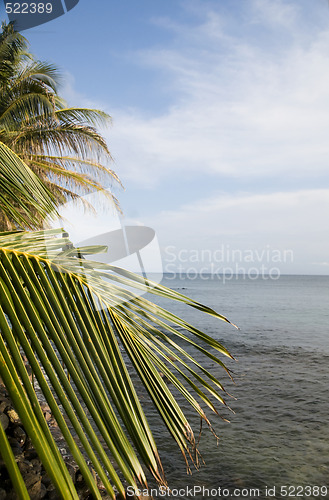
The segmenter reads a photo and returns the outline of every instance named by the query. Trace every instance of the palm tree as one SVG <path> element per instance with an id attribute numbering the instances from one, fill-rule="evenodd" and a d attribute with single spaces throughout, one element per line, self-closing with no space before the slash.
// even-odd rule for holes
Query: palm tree
<path id="1" fill-rule="evenodd" d="M 27 41 L 21 34 L 15 31 L 12 24 L 3 24 L 0 39 L 0 141 L 10 147 L 41 180 L 53 196 L 57 206 L 69 200 L 83 201 L 82 194 L 98 191 L 118 207 L 117 199 L 104 187 L 109 187 L 112 181 L 121 183 L 114 171 L 108 167 L 111 156 L 104 138 L 96 131 L 96 126 L 109 124 L 110 116 L 100 110 L 67 107 L 64 101 L 57 93 L 58 84 L 60 79 L 58 71 L 54 66 L 35 60 L 27 51 Z M 0 210 L 0 229 L 15 229 L 15 222 L 7 214 Z M 42 216 L 35 227 L 40 227 L 43 220 Z M 85 203 L 89 209 L 93 207 Z"/>

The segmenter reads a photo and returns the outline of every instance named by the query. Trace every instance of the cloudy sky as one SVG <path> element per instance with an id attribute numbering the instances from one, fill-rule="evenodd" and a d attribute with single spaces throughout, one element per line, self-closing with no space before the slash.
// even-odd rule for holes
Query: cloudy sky
<path id="1" fill-rule="evenodd" d="M 81 0 L 78 6 L 61 18 L 25 32 L 37 57 L 50 61 L 61 67 L 66 77 L 62 90 L 71 105 L 86 105 L 106 109 L 113 118 L 113 126 L 105 132 L 115 161 L 114 167 L 125 185 L 125 192 L 116 191 L 122 205 L 127 223 L 143 224 L 156 229 L 165 265 L 198 266 L 209 265 L 204 256 L 225 248 L 228 253 L 239 250 L 246 269 L 265 250 L 261 263 L 269 267 L 276 265 L 284 273 L 311 274 L 329 274 L 329 8 L 327 0 L 101 0 L 95 2 Z M 103 232 L 108 230 L 104 215 L 98 222 Z M 277 257 L 281 262 L 274 264 L 273 255 Z M 288 251 L 291 258 L 283 260 Z"/>

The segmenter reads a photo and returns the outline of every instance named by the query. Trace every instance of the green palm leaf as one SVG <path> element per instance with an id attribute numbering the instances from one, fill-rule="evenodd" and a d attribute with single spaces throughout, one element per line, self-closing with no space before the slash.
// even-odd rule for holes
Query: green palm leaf
<path id="1" fill-rule="evenodd" d="M 23 161 L 9 148 L 4 144 L 0 142 L 0 203 L 2 210 L 10 220 L 12 220 L 19 226 L 24 226 L 30 228 L 37 226 L 40 218 L 44 218 L 55 209 L 55 205 L 54 200 L 51 194 L 39 179 Z M 30 212 L 32 207 L 35 212 Z"/>
<path id="2" fill-rule="evenodd" d="M 200 401 L 217 414 L 216 402 L 225 405 L 223 385 L 190 353 L 192 347 L 228 370 L 214 352 L 233 358 L 229 352 L 217 341 L 145 298 L 136 296 L 132 289 L 143 290 L 171 300 L 177 300 L 227 322 L 226 318 L 199 303 L 163 286 L 154 284 L 119 268 L 86 260 L 82 256 L 104 251 L 102 247 L 62 250 L 70 245 L 68 238 L 63 238 L 60 230 L 50 230 L 46 232 L 0 234 L 0 375 L 4 380 L 24 425 L 51 478 L 64 498 L 75 498 L 74 489 L 43 416 L 21 356 L 24 352 L 70 450 L 95 498 L 101 498 L 87 464 L 88 459 L 103 482 L 110 496 L 114 499 L 116 490 L 124 497 L 127 485 L 137 488 L 137 482 L 147 486 L 143 463 L 160 484 L 166 483 L 157 447 L 131 377 L 129 366 L 133 366 L 165 425 L 186 459 L 198 464 L 198 451 L 192 428 L 173 392 L 164 381 L 160 373 L 164 373 L 195 411 L 213 429 Z M 189 335 L 175 329 L 175 325 L 189 331 Z M 79 447 L 73 437 L 73 433 L 79 437 Z M 199 345 L 200 340 L 206 347 Z"/>
<path id="3" fill-rule="evenodd" d="M 20 499 L 25 500 L 29 500 L 29 495 L 25 484 L 21 475 L 12 450 L 9 443 L 7 436 L 0 420 L 0 441 L 1 445 L 0 450 L 0 456 L 2 456 L 5 463 L 6 463 L 9 474 L 16 491 Z M 5 362 L 0 353 L 0 363 Z"/>

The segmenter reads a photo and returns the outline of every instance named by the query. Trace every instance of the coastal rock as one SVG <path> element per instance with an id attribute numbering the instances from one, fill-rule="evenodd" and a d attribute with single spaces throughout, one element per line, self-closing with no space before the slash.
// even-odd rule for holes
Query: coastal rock
<path id="1" fill-rule="evenodd" d="M 24 446 L 26 442 L 27 438 L 27 436 L 25 432 L 22 427 L 18 426 L 19 427 L 14 428 L 13 433 L 13 437 L 18 440 L 16 441 L 21 445 L 19 446 Z"/>
<path id="2" fill-rule="evenodd" d="M 0 414 L 4 413 L 6 410 L 10 408 L 11 404 L 9 399 L 5 398 L 1 398 L 0 409 Z"/>
<path id="3" fill-rule="evenodd" d="M 0 413 L 0 418 L 1 424 L 4 430 L 6 430 L 7 429 L 9 424 L 9 420 L 7 416 L 3 412 L 1 415 Z"/>
<path id="4" fill-rule="evenodd" d="M 42 464 L 26 433 L 19 417 L 8 397 L 6 389 L 0 385 L 0 419 L 15 457 L 19 469 L 26 485 L 31 500 L 60 500 L 60 497 L 51 481 Z M 41 408 L 50 429 L 58 446 L 63 453 L 63 457 L 70 475 L 77 489 L 80 500 L 88 500 L 92 498 L 88 487 L 78 467 L 66 449 L 63 448 L 64 441 L 56 421 L 53 417 L 47 404 L 42 403 Z M 17 500 L 17 496 L 14 490 L 8 473 L 3 460 L 0 455 L 0 500 Z M 95 472 L 91 469 L 92 474 L 97 481 L 102 498 L 106 499 L 110 498 L 107 494 L 101 482 L 96 476 Z"/>
<path id="5" fill-rule="evenodd" d="M 21 422 L 21 421 L 17 413 L 14 409 L 11 409 L 7 411 L 7 415 L 10 421 L 15 424 L 20 424 Z"/>

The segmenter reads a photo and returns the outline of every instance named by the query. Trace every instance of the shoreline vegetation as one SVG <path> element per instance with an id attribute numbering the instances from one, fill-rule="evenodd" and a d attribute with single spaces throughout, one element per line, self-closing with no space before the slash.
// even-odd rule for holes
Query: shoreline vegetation
<path id="1" fill-rule="evenodd" d="M 108 250 L 100 245 L 74 248 L 65 229 L 44 229 L 44 221 L 68 200 L 83 202 L 83 194 L 97 192 L 119 210 L 118 200 L 106 190 L 109 180 L 120 183 L 119 179 L 107 164 L 111 159 L 107 144 L 97 130 L 98 125 L 108 122 L 108 114 L 98 110 L 67 107 L 58 93 L 58 70 L 51 65 L 36 60 L 27 52 L 28 42 L 12 25 L 3 24 L 0 36 L 0 235 L 0 378 L 3 384 L 0 393 L 0 436 L 1 470 L 0 499 L 56 499 L 73 500 L 95 498 L 124 499 L 128 486 L 136 491 L 147 486 L 149 478 L 159 485 L 168 486 L 160 454 L 131 374 L 138 377 L 153 406 L 186 462 L 187 471 L 200 465 L 199 442 L 184 411 L 187 404 L 217 439 L 216 433 L 207 413 L 220 417 L 220 408 L 228 408 L 225 398 L 230 396 L 206 362 L 219 366 L 225 376 L 233 377 L 221 358 L 235 360 L 229 351 L 217 340 L 170 312 L 170 303 L 179 302 L 235 327 L 226 317 L 193 299 L 114 265 L 93 261 L 93 256 Z M 166 310 L 150 300 L 151 296 L 165 298 L 169 306 Z M 67 462 L 66 455 L 74 460 Z"/>

